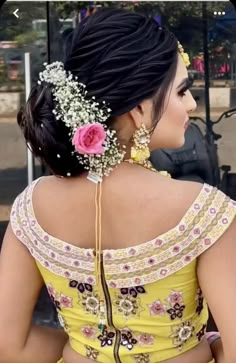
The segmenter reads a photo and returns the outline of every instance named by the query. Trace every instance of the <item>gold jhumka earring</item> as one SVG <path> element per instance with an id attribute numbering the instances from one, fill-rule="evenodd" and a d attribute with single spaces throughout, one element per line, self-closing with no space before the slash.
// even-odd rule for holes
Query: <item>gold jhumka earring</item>
<path id="1" fill-rule="evenodd" d="M 134 132 L 133 139 L 133 144 L 131 148 L 131 158 L 129 159 L 124 160 L 132 164 L 137 164 L 146 168 L 154 172 L 157 172 L 165 176 L 169 176 L 170 178 L 170 174 L 166 171 L 157 171 L 153 166 L 149 159 L 150 155 L 150 151 L 149 147 L 150 141 L 150 134 L 144 123 L 142 123 L 139 129 Z"/>
<path id="2" fill-rule="evenodd" d="M 190 63 L 191 64 L 189 59 L 189 55 L 185 52 L 183 47 L 179 41 L 178 42 L 178 50 L 183 60 L 183 63 L 184 61 L 186 67 L 189 67 Z"/>
<path id="3" fill-rule="evenodd" d="M 149 158 L 150 156 L 149 144 L 150 142 L 150 135 L 144 123 L 143 123 L 139 129 L 134 132 L 133 139 L 133 145 L 131 148 L 131 159 L 138 162 L 142 162 Z"/>

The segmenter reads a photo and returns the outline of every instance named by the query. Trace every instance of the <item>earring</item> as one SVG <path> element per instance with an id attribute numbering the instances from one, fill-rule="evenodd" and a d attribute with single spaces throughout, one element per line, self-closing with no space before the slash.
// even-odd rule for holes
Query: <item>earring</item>
<path id="1" fill-rule="evenodd" d="M 149 144 L 150 142 L 150 135 L 144 123 L 143 123 L 139 129 L 135 131 L 134 135 L 133 136 L 133 141 L 134 145 L 131 148 L 131 158 L 133 161 L 140 162 L 147 160 L 150 156 Z"/>

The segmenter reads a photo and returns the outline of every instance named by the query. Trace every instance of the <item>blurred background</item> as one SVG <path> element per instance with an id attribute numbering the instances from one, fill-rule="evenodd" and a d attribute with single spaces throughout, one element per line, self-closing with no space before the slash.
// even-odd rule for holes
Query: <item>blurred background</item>
<path id="1" fill-rule="evenodd" d="M 202 2 L 179 1 L 173 2 L 158 1 L 150 2 L 135 1 L 123 2 L 102 2 L 58 1 L 48 2 L 42 1 L 22 2 L 7 1 L 1 9 L 0 16 L 0 243 L 9 219 L 9 215 L 13 199 L 27 186 L 27 152 L 23 139 L 16 123 L 16 114 L 20 107 L 25 101 L 25 67 L 24 56 L 25 52 L 30 52 L 31 76 L 32 85 L 37 82 L 38 74 L 42 69 L 43 63 L 58 60 L 63 60 L 64 44 L 67 37 L 76 25 L 85 17 L 95 12 L 101 7 L 122 7 L 141 12 L 155 18 L 161 25 L 169 27 L 175 34 L 189 55 L 191 63 L 189 74 L 194 80 L 193 86 L 191 90 L 198 103 L 198 108 L 194 115 L 208 118 L 217 119 L 222 112 L 236 106 L 236 10 L 230 1 Z M 235 135 L 236 125 L 236 115 L 217 124 L 216 131 L 224 136 L 218 142 L 220 164 L 230 164 L 233 171 L 236 171 Z M 34 159 L 33 164 L 34 178 L 45 173 L 45 167 Z"/>

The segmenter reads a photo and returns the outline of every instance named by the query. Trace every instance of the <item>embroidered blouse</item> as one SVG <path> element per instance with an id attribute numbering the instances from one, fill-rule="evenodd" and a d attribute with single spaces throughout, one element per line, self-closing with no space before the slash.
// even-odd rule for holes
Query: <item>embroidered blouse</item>
<path id="1" fill-rule="evenodd" d="M 103 263 L 102 283 L 106 301 L 106 310 L 107 320 L 105 328 L 101 331 L 98 327 L 98 311 L 99 299 L 94 270 L 95 265 L 94 250 L 81 248 L 70 244 L 46 233 L 36 220 L 32 202 L 33 189 L 40 179 L 37 179 L 16 198 L 11 211 L 11 225 L 16 236 L 26 247 L 34 258 L 47 287 L 50 296 L 57 309 L 59 320 L 68 335 L 72 349 L 80 354 L 98 362 L 114 363 L 154 363 L 172 358 L 197 346 L 204 336 L 208 317 L 207 306 L 198 283 L 196 272 L 197 257 L 215 243 L 233 221 L 236 213 L 236 202 L 214 187 L 204 184 L 199 194 L 177 226 L 152 240 L 133 247 L 115 250 L 111 249 L 102 251 Z"/>

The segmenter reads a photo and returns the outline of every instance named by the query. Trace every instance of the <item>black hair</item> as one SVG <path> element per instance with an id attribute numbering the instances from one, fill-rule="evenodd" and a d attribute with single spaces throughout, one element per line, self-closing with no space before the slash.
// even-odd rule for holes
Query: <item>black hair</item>
<path id="1" fill-rule="evenodd" d="M 142 101 L 149 98 L 153 98 L 153 130 L 161 117 L 167 92 L 176 73 L 178 54 L 177 40 L 172 33 L 165 28 L 161 28 L 157 22 L 153 19 L 138 13 L 114 9 L 102 9 L 85 19 L 69 34 L 64 63 L 65 69 L 78 77 L 78 81 L 84 83 L 88 92 L 88 97 L 95 96 L 98 102 L 105 101 L 112 110 L 111 115 L 106 124 L 111 127 L 113 118 L 129 111 Z M 43 162 L 48 166 L 52 173 L 64 176 L 69 172 L 73 176 L 79 175 L 85 170 L 78 162 L 76 156 L 72 155 L 73 147 L 68 135 L 68 129 L 61 121 L 57 120 L 52 112 L 54 104 L 50 85 L 37 85 L 32 90 L 25 108 L 18 113 L 18 124 L 22 128 L 26 140 L 36 157 L 40 157 Z"/>

